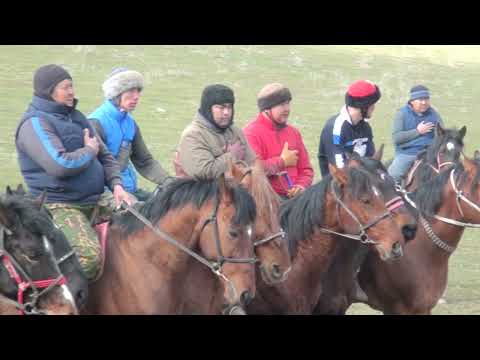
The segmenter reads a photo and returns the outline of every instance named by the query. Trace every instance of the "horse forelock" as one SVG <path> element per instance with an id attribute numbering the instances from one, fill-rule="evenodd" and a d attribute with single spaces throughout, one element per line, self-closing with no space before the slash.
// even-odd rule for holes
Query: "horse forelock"
<path id="1" fill-rule="evenodd" d="M 262 168 L 258 163 L 252 168 L 251 194 L 256 204 L 257 210 L 257 217 L 263 219 L 268 225 L 271 230 L 274 226 L 278 226 L 279 220 L 280 202 L 281 204 L 280 198 L 271 186 Z"/>
<path id="2" fill-rule="evenodd" d="M 21 226 L 31 233 L 35 233 L 40 235 L 44 235 L 54 240 L 56 237 L 56 229 L 53 222 L 48 213 L 42 209 L 41 211 L 33 201 L 34 200 L 22 195 L 11 194 L 6 196 L 1 200 L 3 205 L 8 209 L 12 211 L 16 216 L 12 217 L 16 221 L 16 226 Z"/>

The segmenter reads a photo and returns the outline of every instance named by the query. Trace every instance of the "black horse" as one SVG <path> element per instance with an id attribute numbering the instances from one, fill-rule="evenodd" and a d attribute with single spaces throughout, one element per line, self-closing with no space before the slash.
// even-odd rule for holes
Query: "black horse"
<path id="1" fill-rule="evenodd" d="M 49 241 L 52 246 L 56 261 L 59 266 L 60 270 L 67 280 L 67 285 L 73 296 L 77 307 L 80 310 L 86 303 L 88 296 L 88 280 L 75 253 L 68 240 L 61 230 L 57 228 L 53 222 L 52 216 L 49 212 L 43 205 L 45 198 L 35 199 L 27 195 L 22 185 L 19 185 L 16 190 L 12 190 L 8 185 L 6 191 L 6 198 L 15 198 L 19 201 L 29 201 L 33 206 L 33 211 L 41 212 L 38 214 L 32 214 L 32 217 L 42 222 L 42 229 L 43 233 Z"/>
<path id="2" fill-rule="evenodd" d="M 78 313 L 72 294 L 66 285 L 66 279 L 61 272 L 55 259 L 51 244 L 55 244 L 59 241 L 58 237 L 46 231 L 51 225 L 51 221 L 47 214 L 40 211 L 35 202 L 27 200 L 24 196 L 11 194 L 0 196 L 0 295 L 1 314 L 14 314 L 18 311 L 27 314 L 74 314 Z"/>
<path id="3" fill-rule="evenodd" d="M 418 154 L 416 160 L 405 174 L 405 181 L 404 186 L 407 191 L 412 191 L 416 189 L 419 184 L 424 184 L 430 181 L 444 169 L 454 165 L 459 159 L 463 151 L 464 145 L 463 140 L 466 133 L 466 125 L 459 130 L 455 129 L 445 129 L 438 125 L 435 129 L 435 137 L 433 143 L 426 149 Z"/>

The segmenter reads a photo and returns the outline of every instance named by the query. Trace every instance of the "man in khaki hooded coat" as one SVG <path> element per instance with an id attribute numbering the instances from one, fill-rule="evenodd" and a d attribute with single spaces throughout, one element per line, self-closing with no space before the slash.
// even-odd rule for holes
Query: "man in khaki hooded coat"
<path id="1" fill-rule="evenodd" d="M 222 175 L 227 169 L 229 161 L 244 161 L 251 166 L 257 157 L 248 144 L 242 131 L 233 124 L 235 95 L 231 89 L 223 85 L 217 84 L 206 87 L 202 93 L 201 104 L 196 116 L 183 132 L 178 146 L 174 164 L 177 176 L 192 176 L 205 179 L 215 179 Z"/>

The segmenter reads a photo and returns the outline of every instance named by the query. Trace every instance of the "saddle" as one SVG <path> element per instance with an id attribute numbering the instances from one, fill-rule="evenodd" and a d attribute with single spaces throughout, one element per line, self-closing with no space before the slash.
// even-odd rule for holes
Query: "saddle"
<path id="1" fill-rule="evenodd" d="M 108 236 L 109 224 L 111 223 L 108 221 L 104 222 L 102 222 L 97 224 L 93 226 L 97 234 L 97 237 L 99 241 L 101 250 L 100 256 L 101 258 L 100 267 L 97 276 L 93 281 L 94 282 L 98 280 L 101 276 L 103 273 L 106 255 L 106 243 Z"/>

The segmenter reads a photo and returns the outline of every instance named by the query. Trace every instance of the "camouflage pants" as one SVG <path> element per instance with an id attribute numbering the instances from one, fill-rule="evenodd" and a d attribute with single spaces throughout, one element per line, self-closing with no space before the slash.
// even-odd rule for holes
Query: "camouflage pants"
<path id="1" fill-rule="evenodd" d="M 58 203 L 52 203 L 45 205 L 51 213 L 56 224 L 64 233 L 77 255 L 81 265 L 86 275 L 89 280 L 94 280 L 99 272 L 101 264 L 101 246 L 95 230 L 91 225 L 91 218 L 95 209 L 96 205 L 85 205 Z M 114 207 L 113 195 L 110 191 L 103 194 L 98 203 L 98 210 L 97 217 L 103 219 L 109 218 Z"/>

